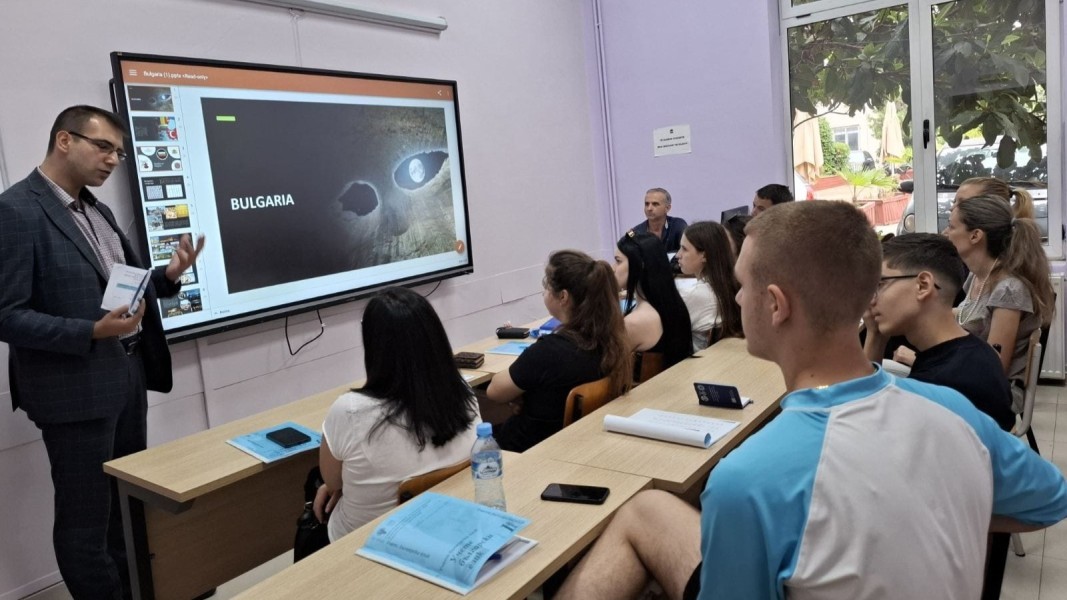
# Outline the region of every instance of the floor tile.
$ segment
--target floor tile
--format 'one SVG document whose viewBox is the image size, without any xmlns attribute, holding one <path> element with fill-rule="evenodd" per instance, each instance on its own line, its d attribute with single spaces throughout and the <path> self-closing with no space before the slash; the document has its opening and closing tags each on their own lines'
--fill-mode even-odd
<svg viewBox="0 0 1067 600">
<path fill-rule="evenodd" d="M 1063 388 L 1059 386 L 1045 385 L 1039 385 L 1037 391 L 1036 400 L 1039 402 L 1059 402 L 1061 399 Z"/>
<path fill-rule="evenodd" d="M 1046 556 L 1043 560 L 1041 575 L 1040 593 L 1039 600 L 1062 600 L 1067 597 L 1067 561 L 1059 560 Z"/>
<path fill-rule="evenodd" d="M 1031 426 L 1040 445 L 1040 442 L 1052 442 L 1054 439 L 1057 421 L 1057 414 L 1059 407 L 1067 408 L 1063 405 L 1047 402 L 1035 403 L 1032 417 Z M 1067 409 L 1063 412 L 1067 416 Z"/>
<path fill-rule="evenodd" d="M 1018 557 L 1009 552 L 1000 596 L 1001 600 L 1039 600 L 1039 596 L 1043 563 L 1041 556 L 1029 554 L 1025 557 Z"/>
</svg>

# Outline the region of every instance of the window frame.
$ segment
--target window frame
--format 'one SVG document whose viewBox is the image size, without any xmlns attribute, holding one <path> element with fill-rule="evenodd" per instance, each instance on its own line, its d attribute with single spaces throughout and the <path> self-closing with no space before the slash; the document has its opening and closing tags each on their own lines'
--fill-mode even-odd
<svg viewBox="0 0 1067 600">
<path fill-rule="evenodd" d="M 917 231 L 937 233 L 936 168 L 936 142 L 922 147 L 924 121 L 929 121 L 929 130 L 935 133 L 933 69 L 933 23 L 929 17 L 932 7 L 957 0 L 820 0 L 793 8 L 790 0 L 779 0 L 780 13 L 779 32 L 780 36 L 784 131 L 789 132 L 790 140 L 786 145 L 787 165 L 792 172 L 792 129 L 789 64 L 789 29 L 809 24 L 892 7 L 905 7 L 909 14 L 909 51 L 910 59 L 913 167 L 916 186 L 913 198 Z M 1064 256 L 1063 223 L 1064 155 L 1063 141 L 1062 52 L 1062 10 L 1059 0 L 1045 0 L 1046 62 L 1048 177 L 1048 240 L 1044 247 L 1049 260 L 1062 260 Z"/>
</svg>

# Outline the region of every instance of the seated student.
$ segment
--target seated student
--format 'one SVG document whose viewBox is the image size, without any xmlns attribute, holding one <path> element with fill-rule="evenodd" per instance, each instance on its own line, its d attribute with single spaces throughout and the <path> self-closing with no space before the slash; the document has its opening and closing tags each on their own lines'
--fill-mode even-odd
<svg viewBox="0 0 1067 600">
<path fill-rule="evenodd" d="M 361 323 L 367 376 L 364 386 L 341 395 L 330 408 L 324 421 L 319 464 L 325 485 L 319 488 L 313 507 L 320 522 L 329 517 L 328 534 L 332 542 L 396 506 L 398 484 L 405 479 L 461 462 L 469 457 L 479 419 L 473 393 L 454 365 L 452 350 L 445 331 L 433 308 L 421 295 L 406 288 L 397 287 L 384 289 L 367 303 Z"/>
<path fill-rule="evenodd" d="M 868 359 L 877 362 L 884 356 L 884 347 L 890 336 L 903 335 L 918 351 L 909 378 L 955 389 L 971 401 L 978 409 L 992 417 L 1003 430 L 1010 431 L 1015 421 L 1008 382 L 995 351 L 984 341 L 969 333 L 958 324 L 952 309 L 953 301 L 963 286 L 963 265 L 952 243 L 941 235 L 915 233 L 899 236 L 883 244 L 882 276 L 864 321 L 868 325 L 865 349 Z"/>
<path fill-rule="evenodd" d="M 651 573 L 671 598 L 733 599 L 798 598 L 977 598 L 981 589 L 987 530 L 1037 530 L 1067 517 L 1067 483 L 1057 467 L 1039 457 L 953 390 L 888 375 L 865 358 L 855 327 L 878 286 L 881 261 L 879 243 L 865 216 L 848 203 L 808 202 L 777 206 L 752 221 L 736 267 L 743 322 L 749 353 L 778 363 L 787 387 L 781 414 L 715 465 L 701 496 L 702 512 L 664 491 L 644 491 L 622 507 L 561 588 L 556 600 L 637 597 Z"/>
<path fill-rule="evenodd" d="M 715 329 L 719 338 L 742 336 L 740 309 L 735 299 L 739 287 L 733 273 L 735 260 L 726 229 L 718 223 L 706 221 L 695 223 L 686 228 L 681 240 L 680 249 L 677 255 L 682 273 L 696 279 L 680 278 L 675 282 L 690 314 L 693 348 L 696 352 L 708 346 L 710 333 Z"/>
<path fill-rule="evenodd" d="M 735 258 L 739 253 L 745 238 L 745 228 L 752 217 L 749 215 L 734 215 L 728 219 L 724 225 L 729 233 L 730 237 L 731 249 Z"/>
<path fill-rule="evenodd" d="M 571 388 L 606 377 L 611 377 L 612 388 L 622 395 L 628 387 L 632 362 L 618 300 L 618 290 L 610 265 L 575 250 L 561 250 L 551 255 L 545 269 L 543 299 L 548 312 L 562 323 L 553 333 L 541 336 L 517 358 L 508 370 L 495 374 L 487 390 L 488 400 L 498 402 L 510 402 L 522 397 L 521 411 L 494 429 L 494 437 L 503 449 L 522 452 L 562 429 L 566 399 Z"/>
<path fill-rule="evenodd" d="M 647 220 L 634 226 L 633 231 L 640 233 L 647 233 L 653 235 L 662 242 L 666 253 L 674 253 L 678 251 L 681 235 L 687 225 L 686 221 L 680 218 L 669 216 L 672 205 L 671 193 L 662 188 L 652 188 L 646 192 L 644 200 L 644 212 Z"/>
<path fill-rule="evenodd" d="M 1041 235 L 1033 219 L 1015 218 L 1009 204 L 999 197 L 979 196 L 959 201 L 951 211 L 948 225 L 943 233 L 956 247 L 962 259 L 971 272 L 964 285 L 967 296 L 957 309 L 958 320 L 963 328 L 989 343 L 998 351 L 1004 371 L 1015 384 L 1012 388 L 1015 413 L 1022 412 L 1023 378 L 1029 339 L 1032 332 L 1050 323 L 1053 315 L 1054 293 L 1049 278 L 1050 270 L 1048 261 L 1041 246 Z"/>
<path fill-rule="evenodd" d="M 769 184 L 757 190 L 753 199 L 751 216 L 755 217 L 773 206 L 794 201 L 792 193 L 787 186 L 779 184 Z"/>
<path fill-rule="evenodd" d="M 663 353 L 663 365 L 666 369 L 692 354 L 691 329 L 688 310 L 678 291 L 662 244 L 653 236 L 630 231 L 618 241 L 615 253 L 615 277 L 620 288 L 625 289 L 625 325 L 631 351 Z"/>
</svg>

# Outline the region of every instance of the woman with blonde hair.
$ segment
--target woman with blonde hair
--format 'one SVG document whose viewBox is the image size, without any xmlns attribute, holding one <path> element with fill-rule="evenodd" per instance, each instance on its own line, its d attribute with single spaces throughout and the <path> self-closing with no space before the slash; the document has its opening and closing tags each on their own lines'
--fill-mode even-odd
<svg viewBox="0 0 1067 600">
<path fill-rule="evenodd" d="M 1051 323 L 1054 309 L 1054 292 L 1049 280 L 1050 272 L 1049 265 L 1041 246 L 1041 235 L 1033 219 L 1015 218 L 1008 204 L 1000 197 L 978 196 L 959 203 L 953 208 L 944 235 L 952 241 L 970 272 L 965 284 L 966 297 L 957 310 L 959 322 L 965 329 L 988 342 L 997 350 L 1006 373 L 1015 384 L 1012 389 L 1015 411 L 1021 412 L 1022 384 L 1029 338 L 1032 332 Z"/>
<path fill-rule="evenodd" d="M 522 452 L 562 429 L 565 404 L 570 389 L 608 376 L 614 394 L 623 394 L 630 387 L 631 357 L 618 298 L 619 292 L 611 266 L 576 250 L 561 250 L 550 255 L 543 279 L 543 301 L 549 313 L 562 323 L 553 333 L 541 336 L 517 358 L 508 370 L 495 374 L 488 388 L 487 396 L 490 401 L 504 403 L 522 398 L 521 411 L 494 429 L 494 437 L 503 449 Z"/>
<path fill-rule="evenodd" d="M 1032 196 L 1024 189 L 1014 188 L 1007 183 L 995 177 L 974 177 L 964 181 L 957 190 L 954 201 L 954 206 L 960 202 L 978 196 L 992 196 L 1002 199 L 1010 204 L 1015 217 L 1030 219 L 1034 218 L 1034 205 Z"/>
</svg>

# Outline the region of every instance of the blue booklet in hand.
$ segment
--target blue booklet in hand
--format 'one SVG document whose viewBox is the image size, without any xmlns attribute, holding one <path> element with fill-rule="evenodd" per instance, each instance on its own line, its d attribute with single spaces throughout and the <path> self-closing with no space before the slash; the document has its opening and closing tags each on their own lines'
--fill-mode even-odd
<svg viewBox="0 0 1067 600">
<path fill-rule="evenodd" d="M 269 463 L 274 461 L 301 453 L 307 450 L 319 447 L 321 442 L 321 434 L 309 428 L 290 422 L 286 422 L 228 440 L 227 443 L 249 454 L 265 463 Z M 308 439 L 304 442 L 288 446 L 284 446 L 269 437 L 272 433 L 289 428 L 305 435 Z"/>
<path fill-rule="evenodd" d="M 431 492 L 425 492 L 396 510 L 377 527 L 356 554 L 465 595 L 517 559 L 535 545 L 535 541 L 514 535 L 529 524 L 528 519 L 464 500 Z"/>
</svg>

